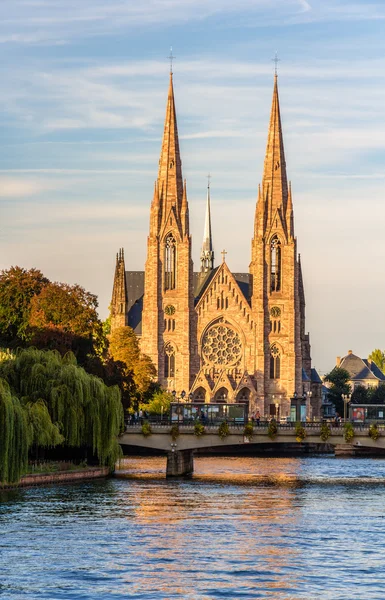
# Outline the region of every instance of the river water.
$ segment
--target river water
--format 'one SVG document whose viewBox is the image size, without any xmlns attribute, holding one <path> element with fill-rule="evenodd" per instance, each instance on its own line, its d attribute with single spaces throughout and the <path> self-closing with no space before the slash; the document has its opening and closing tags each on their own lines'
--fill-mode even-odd
<svg viewBox="0 0 385 600">
<path fill-rule="evenodd" d="M 0 599 L 91 599 L 255 599 L 385 599 L 385 461 L 370 459 L 337 459 L 330 457 L 284 458 L 196 457 L 193 479 L 165 480 L 165 458 L 133 458 L 125 459 L 117 478 L 69 485 L 42 487 L 0 493 Z"/>
</svg>

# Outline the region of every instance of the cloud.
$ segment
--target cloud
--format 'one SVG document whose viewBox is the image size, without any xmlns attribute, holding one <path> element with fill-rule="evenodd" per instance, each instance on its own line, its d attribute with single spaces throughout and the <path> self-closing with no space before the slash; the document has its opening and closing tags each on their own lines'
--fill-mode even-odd
<svg viewBox="0 0 385 600">
<path fill-rule="evenodd" d="M 17 179 L 5 177 L 0 177 L 0 197 L 5 198 L 19 198 L 37 195 L 46 190 L 52 188 L 49 184 L 34 180 Z"/>
</svg>

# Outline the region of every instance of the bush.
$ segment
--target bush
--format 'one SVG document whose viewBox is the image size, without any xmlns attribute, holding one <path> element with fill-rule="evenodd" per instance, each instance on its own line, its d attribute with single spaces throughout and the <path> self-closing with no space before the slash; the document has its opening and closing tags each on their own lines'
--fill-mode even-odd
<svg viewBox="0 0 385 600">
<path fill-rule="evenodd" d="M 250 422 L 249 422 L 245 425 L 243 434 L 245 438 L 246 438 L 250 441 L 252 438 L 254 430 L 253 428 L 253 424 Z"/>
<path fill-rule="evenodd" d="M 145 422 L 142 425 L 141 432 L 145 438 L 151 435 L 152 433 L 151 427 L 148 421 L 143 421 Z"/>
<path fill-rule="evenodd" d="M 178 424 L 173 424 L 170 431 L 171 436 L 174 441 L 176 440 L 180 433 L 179 427 Z"/>
<path fill-rule="evenodd" d="M 380 437 L 380 433 L 377 424 L 371 424 L 369 428 L 369 434 L 368 432 L 369 437 L 375 441 Z"/>
<path fill-rule="evenodd" d="M 223 440 L 224 439 L 230 434 L 230 431 L 228 423 L 225 421 L 221 423 L 220 427 L 219 425 L 218 433 L 219 437 Z"/>
<path fill-rule="evenodd" d="M 344 426 L 344 438 L 347 443 L 351 442 L 354 437 L 355 433 L 353 426 L 351 423 L 345 423 Z"/>
<path fill-rule="evenodd" d="M 307 434 L 306 433 L 305 427 L 303 426 L 299 423 L 297 423 L 295 429 L 295 434 L 296 440 L 297 442 L 301 442 L 305 439 Z"/>
<path fill-rule="evenodd" d="M 205 428 L 204 425 L 198 422 L 196 422 L 194 426 L 194 434 L 198 437 L 202 436 L 205 432 Z"/>
<path fill-rule="evenodd" d="M 277 424 L 275 420 L 271 420 L 269 423 L 267 433 L 268 437 L 272 440 L 274 440 L 278 433 L 278 428 Z"/>
<path fill-rule="evenodd" d="M 328 424 L 326 423 L 322 423 L 320 431 L 320 437 L 322 441 L 326 442 L 329 438 L 331 434 L 331 430 Z"/>
</svg>

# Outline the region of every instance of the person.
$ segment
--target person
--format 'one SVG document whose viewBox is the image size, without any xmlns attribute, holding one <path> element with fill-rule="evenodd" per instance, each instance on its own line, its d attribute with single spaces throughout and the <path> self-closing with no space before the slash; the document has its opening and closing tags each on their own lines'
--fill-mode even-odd
<svg viewBox="0 0 385 600">
<path fill-rule="evenodd" d="M 143 421 L 143 411 L 141 408 L 139 411 L 138 417 L 139 415 L 139 422 L 142 423 Z"/>
<path fill-rule="evenodd" d="M 258 427 L 260 424 L 260 412 L 258 409 L 255 414 L 255 420 Z"/>
<path fill-rule="evenodd" d="M 335 415 L 335 426 L 338 427 L 339 427 L 341 422 L 341 418 L 338 412 Z"/>
<path fill-rule="evenodd" d="M 252 423 L 254 424 L 255 420 L 255 416 L 254 412 L 252 412 L 250 418 Z"/>
</svg>

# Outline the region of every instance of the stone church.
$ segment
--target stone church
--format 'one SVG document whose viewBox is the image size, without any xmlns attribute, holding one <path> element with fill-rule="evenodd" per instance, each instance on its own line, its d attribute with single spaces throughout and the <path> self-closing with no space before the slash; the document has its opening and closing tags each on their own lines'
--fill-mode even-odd
<svg viewBox="0 0 385 600">
<path fill-rule="evenodd" d="M 183 178 L 179 145 L 172 72 L 170 75 L 165 123 L 157 177 L 151 207 L 145 271 L 126 271 L 123 249 L 117 256 L 111 307 L 111 328 L 131 326 L 139 337 L 142 351 L 150 356 L 157 369 L 159 382 L 167 389 L 176 391 L 178 397 L 183 390 L 193 401 L 216 402 L 248 402 L 250 410 L 260 410 L 260 415 L 299 418 L 319 416 L 321 400 L 321 380 L 311 365 L 309 334 L 305 332 L 305 298 L 300 258 L 297 254 L 291 186 L 287 178 L 277 80 L 275 75 L 272 103 L 262 183 L 259 187 L 254 219 L 254 231 L 251 243 L 251 257 L 248 273 L 232 273 L 227 265 L 224 251 L 219 265 L 215 266 L 211 231 L 210 190 L 208 186 L 205 228 L 199 271 L 194 273 L 192 257 L 192 240 L 189 227 L 189 210 L 186 182 Z"/>
</svg>

